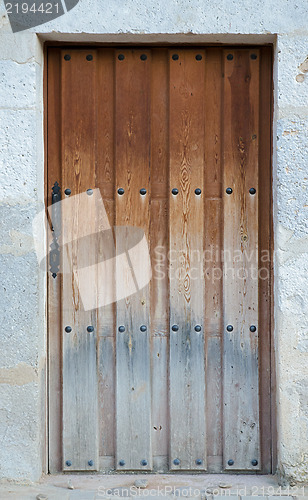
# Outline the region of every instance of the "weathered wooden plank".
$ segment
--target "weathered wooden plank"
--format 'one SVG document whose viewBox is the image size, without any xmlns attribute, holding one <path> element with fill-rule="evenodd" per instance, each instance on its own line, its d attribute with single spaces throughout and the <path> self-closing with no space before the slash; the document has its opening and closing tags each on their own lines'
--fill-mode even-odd
<svg viewBox="0 0 308 500">
<path fill-rule="evenodd" d="M 259 168 L 259 186 L 263 187 L 259 197 L 259 325 L 260 339 L 259 343 L 260 349 L 260 423 L 262 458 L 262 470 L 263 474 L 269 474 L 276 470 L 276 445 L 271 441 L 276 439 L 276 430 L 274 370 L 271 374 L 271 354 L 274 355 L 271 327 L 271 297 L 272 255 L 272 206 L 271 195 L 272 191 L 271 178 L 271 150 L 272 90 L 272 48 L 263 46 L 260 50 L 260 102 L 259 107 L 260 113 Z M 273 367 L 276 364 L 273 358 Z M 271 376 L 273 384 L 271 388 Z"/>
<path fill-rule="evenodd" d="M 115 61 L 114 49 L 102 48 L 104 49 L 98 49 L 97 54 L 98 59 L 97 66 L 97 153 L 96 172 L 97 186 L 99 187 L 103 200 L 114 200 L 115 196 L 115 189 L 114 146 L 114 70 Z M 107 214 L 111 219 L 113 216 L 113 212 Z M 110 220 L 111 225 L 114 223 Z"/>
<path fill-rule="evenodd" d="M 151 435 L 151 391 L 150 368 L 150 322 L 149 285 L 142 288 L 138 285 L 140 273 L 144 273 L 143 267 L 146 263 L 148 256 L 129 251 L 134 242 L 138 229 L 142 228 L 148 240 L 149 234 L 149 202 L 150 196 L 149 185 L 150 163 L 150 81 L 151 59 L 149 51 L 131 50 L 116 50 L 115 54 L 116 60 L 115 105 L 116 134 L 115 143 L 116 189 L 124 189 L 124 194 L 116 194 L 116 226 L 135 226 L 133 231 L 128 227 L 126 231 L 117 231 L 116 244 L 118 253 L 125 252 L 132 269 L 122 267 L 118 260 L 116 265 L 117 281 L 117 289 L 119 293 L 131 278 L 132 271 L 135 275 L 137 293 L 117 302 L 116 381 L 116 468 L 120 470 L 150 470 L 152 466 Z M 147 194 L 141 194 L 139 189 L 145 189 Z"/>
<path fill-rule="evenodd" d="M 150 229 L 151 257 L 153 272 L 151 287 L 151 329 L 153 335 L 168 335 L 169 331 L 168 310 L 166 306 L 168 302 L 168 263 L 167 259 L 168 247 L 168 165 L 169 158 L 168 153 L 168 96 L 169 92 L 168 75 L 168 51 L 163 49 L 155 49 L 152 53 L 151 92 L 151 201 L 150 208 L 151 222 Z"/>
<path fill-rule="evenodd" d="M 204 101 L 205 51 L 185 50 L 174 50 L 169 53 L 170 86 L 169 131 L 170 162 L 169 182 L 170 192 L 169 197 L 170 299 L 170 395 L 169 399 L 170 411 L 170 450 L 169 465 L 171 470 L 204 470 L 206 465 L 205 418 L 204 303 L 203 255 L 204 238 L 204 196 L 203 189 L 204 167 Z M 177 189 L 179 194 L 172 194 L 172 189 Z M 201 194 L 196 194 L 195 189 L 201 189 Z"/>
<path fill-rule="evenodd" d="M 168 116 L 169 112 L 168 105 L 169 94 L 168 63 L 168 49 L 152 49 L 151 94 L 151 198 L 159 198 L 168 199 Z"/>
<path fill-rule="evenodd" d="M 168 412 L 168 380 L 169 344 L 168 340 L 169 332 L 169 314 L 168 259 L 168 163 L 169 159 L 168 152 L 168 98 L 169 92 L 168 69 L 168 49 L 152 49 L 151 95 L 151 196 L 150 215 L 151 219 L 150 232 L 152 273 L 150 307 L 152 341 L 151 346 L 152 412 L 152 441 L 153 457 L 164 457 L 162 462 L 167 463 L 169 431 Z M 161 469 L 161 462 L 159 458 L 153 465 Z"/>
<path fill-rule="evenodd" d="M 169 300 L 168 279 L 168 203 L 166 199 L 157 199 L 151 200 L 151 226 L 150 230 L 151 252 L 151 261 L 153 274 L 151 284 L 151 330 L 153 335 L 162 336 L 169 336 L 169 310 L 167 306 Z"/>
<path fill-rule="evenodd" d="M 62 337 L 63 359 L 63 470 L 98 470 L 98 394 L 96 336 L 96 313 L 95 304 L 92 311 L 83 310 L 80 286 L 95 286 L 95 283 L 78 283 L 72 272 L 96 257 L 96 244 L 80 244 L 80 237 L 94 233 L 96 228 L 95 205 L 95 196 L 89 196 L 84 192 L 95 187 L 96 129 L 96 51 L 90 50 L 71 51 L 67 50 L 61 52 L 62 93 L 61 91 L 63 188 L 71 188 L 71 196 L 80 195 L 80 197 L 70 198 L 68 203 L 64 202 L 62 208 L 62 233 L 63 241 L 72 241 L 62 252 L 63 279 L 62 298 Z M 94 58 L 90 61 L 85 58 L 89 53 Z M 88 331 L 87 327 L 93 327 L 95 331 Z"/>
<path fill-rule="evenodd" d="M 169 433 L 168 410 L 168 373 L 166 368 L 168 365 L 168 350 L 169 344 L 167 336 L 152 336 L 151 352 L 152 358 L 151 362 L 152 368 L 151 374 L 152 376 L 152 442 L 153 456 L 168 456 L 168 439 Z"/>
<path fill-rule="evenodd" d="M 206 53 L 205 78 L 205 168 L 205 180 L 204 192 L 206 198 L 221 198 L 222 174 L 222 161 L 221 156 L 222 134 L 222 65 L 222 49 L 214 48 L 207 48 Z"/>
<path fill-rule="evenodd" d="M 61 316 L 59 313 L 61 301 L 61 275 L 59 272 L 54 279 L 49 271 L 48 274 L 48 370 L 49 374 L 48 387 L 49 403 L 48 407 L 49 411 L 48 425 L 49 457 L 49 473 L 61 472 L 62 468 L 62 418 L 61 414 L 62 394 L 61 369 L 62 369 L 61 356 Z M 62 186 L 61 153 L 61 138 L 59 131 L 61 128 L 61 111 L 60 106 L 61 80 L 60 69 L 61 65 L 60 61 L 61 49 L 48 49 L 48 56 L 47 115 L 47 128 L 48 132 L 47 151 L 48 176 L 47 195 L 47 206 L 49 207 L 52 202 L 52 188 L 56 181 Z M 48 241 L 48 249 L 53 241 Z"/>
<path fill-rule="evenodd" d="M 205 164 L 204 182 L 205 190 L 205 221 L 204 225 L 205 239 L 205 250 L 204 254 L 205 270 L 205 321 L 204 330 L 207 341 L 206 352 L 206 392 L 209 396 L 206 401 L 208 472 L 218 472 L 222 470 L 222 369 L 221 361 L 222 345 L 222 268 L 221 260 L 222 240 L 222 204 L 221 197 L 222 175 L 221 147 L 222 141 L 221 133 L 222 129 L 221 119 L 222 112 L 222 49 L 208 48 L 206 52 L 205 81 Z"/>
<path fill-rule="evenodd" d="M 99 342 L 98 352 L 99 368 L 98 372 L 99 378 L 99 413 L 100 447 L 100 457 L 105 456 L 114 456 L 115 454 L 114 443 L 115 439 L 115 402 L 114 398 L 115 390 L 115 338 L 103 336 L 98 338 Z"/>
<path fill-rule="evenodd" d="M 208 472 L 215 473 L 222 471 L 222 400 L 222 374 L 221 347 L 221 337 L 217 336 L 207 336 L 206 361 L 207 399 L 207 411 L 206 415 L 207 421 L 207 450 L 207 454 L 213 458 L 214 470 L 211 467 L 210 461 L 208 464 Z"/>
<path fill-rule="evenodd" d="M 258 374 L 258 176 L 259 108 L 259 50 L 224 50 L 224 199 L 224 350 L 223 363 L 224 439 L 224 469 L 229 470 L 260 470 L 259 401 Z M 256 194 L 250 194 L 250 188 L 256 189 Z M 227 194 L 227 189 L 232 189 L 232 193 Z"/>
<path fill-rule="evenodd" d="M 114 70 L 115 63 L 114 49 L 102 48 L 97 51 L 98 55 L 97 76 L 98 81 L 97 90 L 97 150 L 96 173 L 96 182 L 101 194 L 110 226 L 113 227 L 115 223 L 115 175 L 114 152 Z M 98 309 L 98 330 L 100 336 L 114 336 L 115 328 L 115 302 L 108 303 L 108 297 L 115 296 L 115 266 L 113 261 L 109 260 L 108 264 L 111 277 L 108 281 L 104 280 L 100 289 L 99 301 L 104 305 Z M 113 243 L 114 236 L 111 230 L 106 232 L 102 232 L 98 238 L 98 261 L 101 262 L 106 260 L 115 255 L 115 247 Z M 113 436 L 115 433 L 115 422 L 108 417 L 105 419 L 102 413 L 100 420 L 100 428 L 104 435 L 109 432 Z M 115 357 L 112 362 L 115 366 Z M 111 452 L 106 454 L 111 455 Z"/>
<path fill-rule="evenodd" d="M 156 199 L 151 202 L 151 261 L 153 273 L 151 283 L 151 331 L 153 336 L 151 345 L 152 355 L 152 365 L 151 369 L 152 383 L 152 433 L 153 439 L 152 444 L 153 452 L 153 456 L 168 456 L 169 423 L 168 412 L 168 366 L 169 358 L 168 354 L 169 344 L 168 340 L 169 334 L 169 312 L 168 303 L 169 299 L 168 290 L 168 231 L 167 200 L 160 198 Z"/>
</svg>

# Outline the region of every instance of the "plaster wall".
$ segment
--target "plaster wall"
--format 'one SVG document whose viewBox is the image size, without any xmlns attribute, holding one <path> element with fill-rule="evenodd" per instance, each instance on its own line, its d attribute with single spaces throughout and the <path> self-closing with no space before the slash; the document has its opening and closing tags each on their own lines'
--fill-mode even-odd
<svg viewBox="0 0 308 500">
<path fill-rule="evenodd" d="M 27 31 L 12 34 L 2 2 L 0 8 L 0 260 L 1 349 L 0 354 L 0 478 L 19 480 L 37 480 L 46 469 L 44 438 L 46 357 L 46 277 L 39 269 L 34 251 L 31 225 L 33 217 L 43 207 L 44 193 L 43 104 L 43 40 L 89 42 L 142 42 L 275 43 L 274 83 L 275 88 L 273 176 L 275 254 L 274 273 L 275 324 L 274 337 L 276 355 L 277 397 L 278 467 L 281 479 L 291 482 L 308 482 L 308 294 L 308 209 L 307 183 L 308 123 L 308 36 L 307 19 L 308 9 L 306 0 L 222 0 L 218 2 L 206 0 L 111 0 L 80 0 L 77 6 L 60 18 Z"/>
</svg>

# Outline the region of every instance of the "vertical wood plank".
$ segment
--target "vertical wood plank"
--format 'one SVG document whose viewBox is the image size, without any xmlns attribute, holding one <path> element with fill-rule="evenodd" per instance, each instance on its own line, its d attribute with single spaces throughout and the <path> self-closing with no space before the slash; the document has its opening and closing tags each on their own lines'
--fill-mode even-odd
<svg viewBox="0 0 308 500">
<path fill-rule="evenodd" d="M 169 188 L 170 192 L 169 204 L 170 292 L 170 431 L 170 446 L 169 467 L 173 470 L 206 470 L 205 417 L 205 363 L 204 340 L 204 290 L 203 267 L 204 205 L 203 183 L 204 173 L 204 91 L 205 69 L 205 50 L 175 50 L 169 52 L 170 90 L 169 140 L 170 154 Z M 201 189 L 201 195 L 195 194 L 195 189 Z M 172 194 L 172 189 L 177 189 L 179 194 Z"/>
<path fill-rule="evenodd" d="M 224 469 L 229 470 L 260 470 L 260 462 L 258 355 L 258 164 L 259 118 L 259 50 L 224 50 L 224 225 L 224 357 L 223 362 L 224 438 Z M 226 188 L 232 188 L 232 193 L 227 195 Z M 256 194 L 250 194 L 250 188 L 256 189 Z M 251 331 L 252 326 L 256 326 L 256 331 Z"/>
<path fill-rule="evenodd" d="M 99 366 L 99 417 L 100 435 L 100 456 L 114 456 L 115 451 L 114 447 L 115 429 L 115 402 L 114 398 L 115 392 L 115 341 L 113 337 L 101 336 L 99 339 L 99 348 L 98 352 Z"/>
<path fill-rule="evenodd" d="M 275 353 L 272 348 L 271 317 L 271 287 L 272 265 L 272 234 L 271 163 L 272 146 L 271 137 L 272 105 L 272 48 L 263 46 L 260 50 L 260 124 L 259 169 L 259 211 L 259 311 L 260 355 L 260 423 L 262 458 L 262 473 L 269 474 L 276 469 L 276 446 L 273 446 L 272 437 L 274 440 L 276 435 L 275 400 L 275 387 L 271 385 L 271 376 L 274 382 L 274 372 L 271 373 L 271 353 Z"/>
<path fill-rule="evenodd" d="M 62 368 L 61 357 L 61 296 L 61 273 L 58 273 L 56 278 L 52 277 L 50 272 L 48 272 L 48 346 L 49 360 L 48 358 L 49 384 L 49 416 L 48 420 L 49 426 L 49 434 L 48 438 L 49 444 L 49 473 L 55 473 L 62 470 L 62 389 L 61 372 Z M 47 206 L 49 207 L 52 202 L 52 188 L 56 181 L 62 188 L 61 142 L 61 136 L 59 132 L 61 129 L 61 111 L 60 107 L 61 79 L 60 69 L 61 65 L 60 59 L 61 53 L 61 49 L 48 49 L 48 66 L 47 111 L 48 115 L 47 120 L 48 133 L 47 150 L 48 173 Z M 48 249 L 53 241 L 48 241 Z"/>
<path fill-rule="evenodd" d="M 97 68 L 97 149 L 96 182 L 101 194 L 106 211 L 110 226 L 113 227 L 115 223 L 115 177 L 114 144 L 114 72 L 115 63 L 114 49 L 101 48 L 97 50 L 98 61 Z M 115 445 L 115 329 L 116 322 L 115 313 L 115 303 L 110 303 L 98 308 L 97 322 L 99 347 L 98 346 L 99 360 L 99 439 L 100 457 L 113 457 L 112 469 L 114 467 Z M 109 266 L 113 279 L 101 284 L 99 299 L 104 303 L 104 293 L 113 295 L 116 286 L 114 262 L 109 259 L 115 255 L 114 235 L 111 229 L 99 235 L 98 240 L 98 262 L 109 260 Z"/>
<path fill-rule="evenodd" d="M 115 143 L 116 189 L 124 188 L 124 194 L 116 194 L 116 226 L 134 226 L 143 230 L 148 240 L 149 234 L 149 211 L 150 189 L 149 183 L 150 163 L 150 81 L 151 59 L 150 51 L 130 50 L 116 50 L 115 55 L 116 60 L 115 103 Z M 149 284 L 132 295 L 117 302 L 116 381 L 116 469 L 121 470 L 150 470 L 152 466 L 151 433 L 151 392 L 150 369 L 150 319 Z M 117 250 L 121 247 L 129 251 L 134 232 L 128 227 L 126 232 L 118 231 L 116 240 Z M 123 271 L 117 265 L 117 290 L 120 290 L 129 278 L 131 271 L 127 269 Z M 143 263 L 141 254 L 138 265 L 142 270 Z M 146 189 L 146 194 L 140 194 L 140 189 Z M 125 328 L 124 332 L 119 331 L 120 326 Z M 139 330 L 144 324 L 146 331 Z"/>
<path fill-rule="evenodd" d="M 206 52 L 205 83 L 205 169 L 204 177 L 205 199 L 204 213 L 205 251 L 204 255 L 205 275 L 205 323 L 204 328 L 206 340 L 206 365 L 207 369 L 206 386 L 206 391 L 209 396 L 206 401 L 208 472 L 220 472 L 222 468 L 222 366 L 221 358 L 222 348 L 222 275 L 221 253 L 222 247 L 222 202 L 221 197 L 222 175 L 221 147 L 222 143 L 222 126 L 221 122 L 222 112 L 222 49 L 208 48 Z"/>
<path fill-rule="evenodd" d="M 168 103 L 169 93 L 168 70 L 168 49 L 152 49 L 151 94 L 151 198 L 150 213 L 151 217 L 150 232 L 150 246 L 152 270 L 151 291 L 151 312 L 150 310 L 152 340 L 151 344 L 152 354 L 151 376 L 152 382 L 152 441 L 153 457 L 163 457 L 166 462 L 168 451 L 169 426 L 168 417 L 168 405 L 169 317 L 168 256 L 168 188 L 169 184 L 168 173 Z"/>
<path fill-rule="evenodd" d="M 71 189 L 71 196 L 83 194 L 88 200 L 88 211 L 82 208 L 83 203 L 80 198 L 71 198 L 72 204 L 67 206 L 64 202 L 62 209 L 62 231 L 63 241 L 76 240 L 64 247 L 62 252 L 63 278 L 62 302 L 63 394 L 63 470 L 98 470 L 98 394 L 96 341 L 97 337 L 96 309 L 84 312 L 79 287 L 85 285 L 76 282 L 71 271 L 87 264 L 91 257 L 95 259 L 96 245 L 90 247 L 89 243 L 82 248 L 79 237 L 95 231 L 96 225 L 94 198 L 85 194 L 86 190 L 95 188 L 96 134 L 96 75 L 97 55 L 95 50 L 66 50 L 61 53 L 62 91 L 61 95 L 62 109 L 62 151 L 63 189 L 67 188 Z M 86 331 L 88 326 L 95 327 L 93 332 Z M 85 58 L 89 53 L 94 58 L 90 61 Z M 71 331 L 64 330 L 69 326 Z M 70 54 L 70 59 L 64 57 Z"/>
<path fill-rule="evenodd" d="M 168 365 L 168 338 L 164 336 L 153 336 L 151 345 L 152 347 L 151 355 L 152 381 L 152 442 L 153 456 L 166 457 L 168 456 L 168 432 L 169 428 L 168 415 L 168 402 L 167 398 L 168 394 L 168 374 L 166 368 Z"/>
</svg>

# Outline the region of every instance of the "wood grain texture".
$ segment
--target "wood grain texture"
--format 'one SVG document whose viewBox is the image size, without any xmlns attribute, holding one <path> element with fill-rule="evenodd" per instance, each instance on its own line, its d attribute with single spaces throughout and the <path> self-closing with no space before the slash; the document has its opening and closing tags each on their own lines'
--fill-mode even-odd
<svg viewBox="0 0 308 500">
<path fill-rule="evenodd" d="M 116 194 L 116 226 L 127 226 L 127 231 L 119 231 L 116 240 L 117 250 L 122 247 L 128 255 L 135 233 L 129 226 L 142 229 L 147 239 L 149 235 L 150 163 L 150 75 L 151 59 L 149 51 L 131 50 L 122 50 L 115 53 L 116 64 L 115 114 L 116 132 L 115 142 L 116 188 L 124 188 L 124 195 Z M 120 470 L 150 470 L 152 466 L 151 435 L 151 392 L 150 369 L 150 318 L 149 285 L 117 303 L 116 380 L 116 468 Z M 120 269 L 117 265 L 117 291 L 121 289 L 136 269 Z M 138 265 L 142 270 L 143 258 L 141 254 Z M 144 195 L 139 194 L 142 187 L 148 192 Z M 147 327 L 146 331 L 139 331 L 142 324 Z M 126 327 L 124 332 L 119 331 L 120 326 Z M 147 56 L 146 60 L 140 59 L 142 54 Z M 124 59 L 119 59 L 119 54 L 123 55 Z"/>
<path fill-rule="evenodd" d="M 166 464 L 165 470 L 167 470 L 167 464 L 169 429 L 168 396 L 169 330 L 169 307 L 165 307 L 169 302 L 168 267 L 168 165 L 169 158 L 168 149 L 168 110 L 169 90 L 168 67 L 168 49 L 163 49 L 152 49 L 151 94 L 151 191 L 150 216 L 150 246 L 152 270 L 150 308 L 152 340 L 151 345 L 151 360 L 152 400 L 151 404 L 152 412 L 152 443 L 153 457 L 164 457 L 163 462 L 159 460 L 152 464 L 154 468 L 162 463 Z"/>
<path fill-rule="evenodd" d="M 167 365 L 168 367 L 169 342 L 167 336 L 153 336 L 151 346 L 151 356 L 152 404 L 152 444 L 153 456 L 168 456 L 168 451 L 169 422 L 168 415 L 168 376 Z"/>
<path fill-rule="evenodd" d="M 170 93 L 169 114 L 169 169 L 169 222 L 170 274 L 170 364 L 169 368 L 170 384 L 169 406 L 170 412 L 170 447 L 169 466 L 171 470 L 206 470 L 205 389 L 204 313 L 203 247 L 204 221 L 203 194 L 204 162 L 204 79 L 205 51 L 177 50 L 178 60 L 171 58 L 176 51 L 169 51 Z M 202 191 L 201 195 L 194 194 L 198 187 Z M 173 187 L 179 190 L 177 195 L 172 194 Z M 178 331 L 172 331 L 172 325 L 178 325 Z M 201 325 L 201 331 L 195 331 L 195 325 Z M 196 60 L 196 54 L 202 55 L 202 60 Z"/>
<path fill-rule="evenodd" d="M 224 239 L 224 341 L 223 372 L 224 430 L 224 468 L 228 470 L 260 470 L 259 397 L 258 330 L 258 155 L 259 129 L 259 50 L 224 50 Z M 257 194 L 253 195 L 249 193 L 249 188 L 255 188 Z M 256 325 L 256 332 L 249 331 L 251 325 Z M 226 188 L 232 188 L 232 194 L 226 194 Z M 233 331 L 227 331 L 227 325 L 232 325 Z M 257 466 L 252 464 L 253 459 L 258 461 Z"/>
<path fill-rule="evenodd" d="M 222 355 L 222 267 L 221 259 L 222 241 L 222 225 L 223 221 L 221 196 L 222 192 L 222 160 L 221 156 L 222 136 L 222 50 L 209 47 L 206 51 L 205 80 L 205 165 L 204 178 L 205 196 L 204 215 L 205 219 L 204 226 L 205 306 L 205 337 L 207 342 L 206 349 L 206 389 L 207 397 L 206 402 L 207 436 L 208 472 L 218 472 L 222 470 L 222 365 L 221 361 Z"/>
<path fill-rule="evenodd" d="M 168 149 L 168 110 L 169 90 L 168 67 L 168 50 L 157 49 L 152 51 L 151 92 L 151 197 L 150 212 L 151 222 L 150 227 L 151 259 L 153 271 L 153 276 L 151 284 L 151 326 L 153 335 L 169 335 L 169 311 L 165 304 L 169 302 L 168 277 L 168 190 L 169 186 L 168 171 L 169 154 Z"/>
<path fill-rule="evenodd" d="M 271 281 L 273 260 L 272 255 L 273 246 L 272 239 L 272 197 L 271 166 L 272 144 L 271 138 L 272 104 L 272 52 L 270 47 L 262 47 L 260 51 L 260 130 L 259 161 L 259 199 L 259 319 L 260 365 L 260 420 L 262 463 L 262 472 L 267 474 L 276 470 L 276 441 L 275 382 L 275 374 L 271 367 L 271 354 L 273 357 L 273 368 L 275 363 L 271 331 L 271 310 L 272 304 Z"/>
<path fill-rule="evenodd" d="M 222 110 L 223 106 L 222 99 L 222 49 L 212 48 L 206 50 L 205 78 L 205 153 L 205 171 L 204 176 L 205 184 L 204 186 L 206 198 L 221 198 L 222 184 L 222 160 L 221 156 L 222 140 Z"/>
<path fill-rule="evenodd" d="M 97 147 L 96 170 L 96 186 L 99 188 L 111 229 L 115 223 L 115 173 L 114 150 L 114 129 L 115 125 L 114 114 L 114 95 L 115 91 L 114 78 L 115 60 L 114 49 L 97 49 Z M 100 336 L 106 336 L 113 337 L 115 330 L 115 302 L 106 304 L 98 309 L 98 331 Z M 103 262 L 115 256 L 115 251 L 114 236 L 112 231 L 104 231 L 97 237 L 98 249 L 98 262 Z M 105 420 L 102 415 L 100 422 L 101 431 L 105 436 L 108 432 L 113 436 L 115 431 L 115 422 L 112 422 L 108 416 Z M 108 294 L 115 295 L 115 290 L 116 284 L 115 279 L 108 282 L 108 287 L 104 286 L 100 286 L 100 296 L 103 305 Z M 115 276 L 115 270 L 114 263 L 109 260 L 108 264 L 111 275 Z M 112 361 L 114 368 L 115 362 L 115 357 Z M 111 394 L 106 397 L 110 401 Z M 115 398 L 113 392 L 111 397 Z M 108 410 L 108 415 L 111 409 Z"/>
<path fill-rule="evenodd" d="M 64 202 L 62 208 L 62 232 L 63 242 L 71 241 L 62 251 L 63 284 L 62 293 L 63 402 L 63 470 L 98 470 L 99 465 L 98 432 L 98 391 L 97 368 L 97 333 L 96 310 L 90 311 L 83 310 L 80 288 L 85 283 L 77 283 L 72 271 L 85 265 L 91 257 L 96 260 L 96 244 L 90 245 L 89 239 L 87 245 L 81 245 L 80 237 L 95 231 L 97 221 L 95 215 L 95 197 L 85 194 L 86 190 L 95 187 L 96 133 L 96 72 L 97 56 L 96 51 L 71 51 L 71 60 L 65 60 L 64 56 L 67 52 L 62 51 L 61 58 L 62 87 L 61 92 L 63 189 L 70 188 L 72 193 L 68 203 Z M 94 56 L 92 62 L 85 59 L 89 52 Z M 94 332 L 87 332 L 87 326 L 94 326 Z M 69 334 L 65 330 L 66 326 L 70 326 L 72 330 Z M 92 288 L 93 282 L 86 285 Z M 82 195 L 74 198 L 73 195 Z"/>
<path fill-rule="evenodd" d="M 62 277 L 60 273 L 54 279 L 48 271 L 48 375 L 49 413 L 48 418 L 49 468 L 48 472 L 55 473 L 62 470 L 62 379 L 61 374 L 62 370 L 61 355 L 62 357 L 61 336 L 61 303 Z M 47 200 L 46 206 L 49 207 L 52 202 L 52 187 L 56 181 L 62 186 L 61 143 L 61 136 L 59 132 L 61 129 L 61 111 L 59 98 L 61 91 L 60 59 L 61 49 L 48 50 L 48 76 L 47 99 L 47 131 L 48 135 L 47 148 L 47 165 L 48 169 Z M 47 242 L 49 249 L 52 242 Z"/>
<path fill-rule="evenodd" d="M 105 456 L 115 456 L 115 401 L 114 397 L 115 393 L 115 339 L 112 337 L 100 336 L 99 341 L 98 353 L 99 367 L 98 373 L 99 379 L 99 427 L 100 457 Z"/>
</svg>

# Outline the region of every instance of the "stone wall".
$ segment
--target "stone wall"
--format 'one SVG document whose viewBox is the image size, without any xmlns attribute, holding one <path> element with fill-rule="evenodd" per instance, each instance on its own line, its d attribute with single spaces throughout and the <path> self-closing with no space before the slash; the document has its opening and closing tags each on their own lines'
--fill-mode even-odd
<svg viewBox="0 0 308 500">
<path fill-rule="evenodd" d="M 308 235 L 307 210 L 308 104 L 307 100 L 308 80 L 308 52 L 307 0 L 271 0 L 224 0 L 218 3 L 207 0 L 120 0 L 81 0 L 75 8 L 60 18 L 27 31 L 12 34 L 2 2 L 0 6 L 0 149 L 1 153 L 0 176 L 0 268 L 1 280 L 0 295 L 1 319 L 0 382 L 0 478 L 37 480 L 45 469 L 46 293 L 45 274 L 39 270 L 33 246 L 31 225 L 33 217 L 43 207 L 44 187 L 43 117 L 43 40 L 118 42 L 170 42 L 275 43 L 274 83 L 275 90 L 273 177 L 275 253 L 274 279 L 275 319 L 274 337 L 276 357 L 277 393 L 278 466 L 280 476 L 290 482 L 308 481 L 308 295 Z"/>
</svg>

